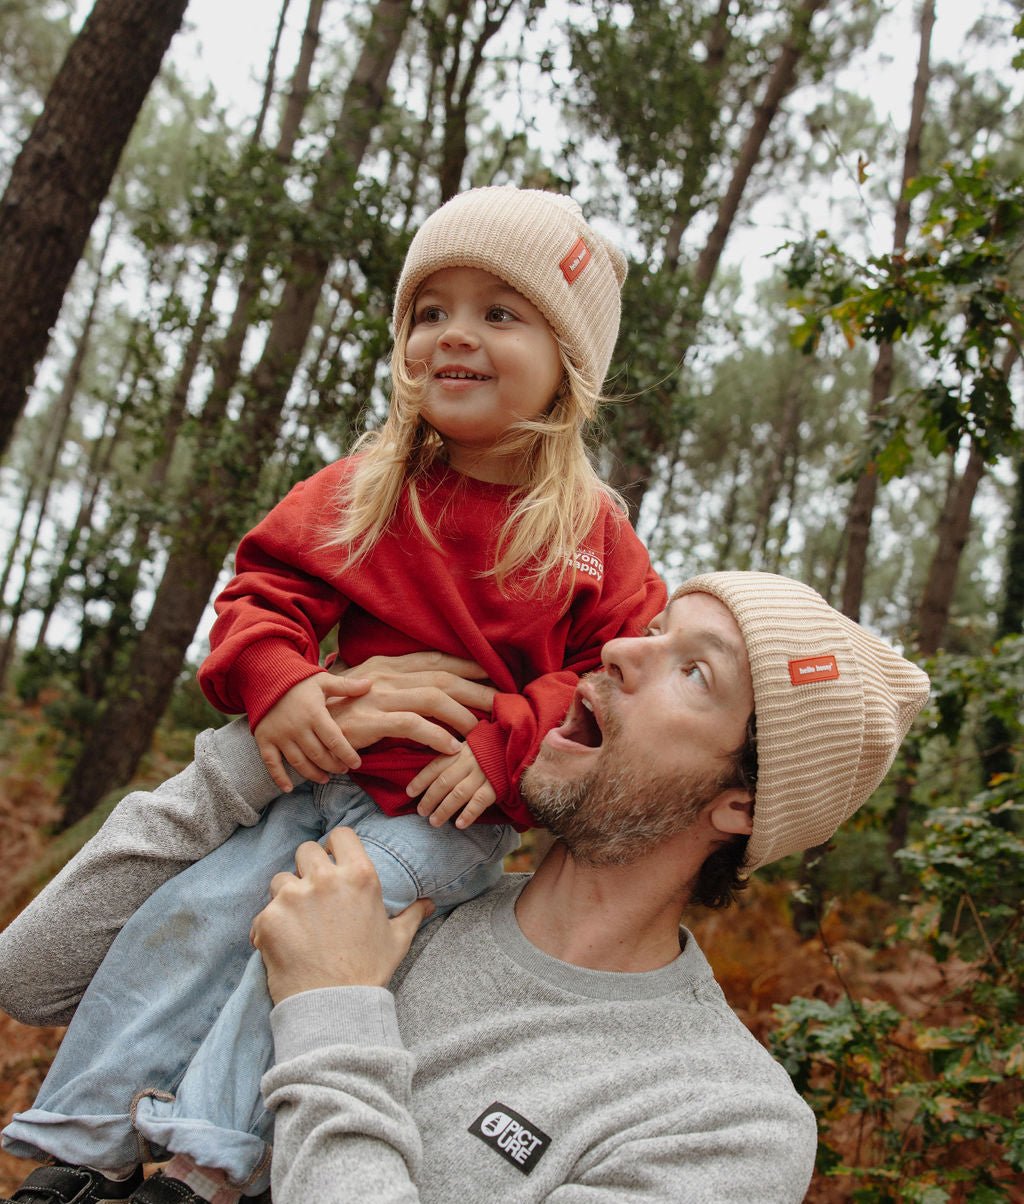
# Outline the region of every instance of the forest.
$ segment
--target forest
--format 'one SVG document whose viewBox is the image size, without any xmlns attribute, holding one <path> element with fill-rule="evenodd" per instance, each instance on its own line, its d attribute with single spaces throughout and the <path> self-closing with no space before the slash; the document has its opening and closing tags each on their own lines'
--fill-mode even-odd
<svg viewBox="0 0 1024 1204">
<path fill-rule="evenodd" d="M 782 572 L 810 583 L 845 614 L 892 640 L 932 675 L 932 696 L 881 789 L 830 845 L 762 872 L 737 907 L 693 922 L 733 1007 L 784 1064 L 819 1118 L 819 1154 L 809 1201 L 1024 1202 L 1024 712 L 1024 364 L 1024 4 L 1012 0 L 394 0 L 268 0 L 244 88 L 214 82 L 197 54 L 205 6 L 185 0 L 0 0 L 0 828 L 6 849 L 1 924 L 89 837 L 127 788 L 160 781 L 188 760 L 195 731 L 223 722 L 195 686 L 216 592 L 229 576 L 237 539 L 294 484 L 336 458 L 385 415 L 392 293 L 412 232 L 439 203 L 466 188 L 499 182 L 569 192 L 629 256 L 622 325 L 592 453 L 669 584 L 718 567 Z M 4 1118 L 29 1102 L 60 1036 L 4 1022 L 0 1090 Z M 20 1183 L 25 1165 L 1 1158 L 0 1189 Z"/>
</svg>

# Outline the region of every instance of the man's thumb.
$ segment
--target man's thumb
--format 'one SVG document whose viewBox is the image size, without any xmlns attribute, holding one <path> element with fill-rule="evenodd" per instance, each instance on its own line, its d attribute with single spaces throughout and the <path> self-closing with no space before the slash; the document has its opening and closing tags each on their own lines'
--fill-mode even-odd
<svg viewBox="0 0 1024 1204">
<path fill-rule="evenodd" d="M 422 898 L 415 901 L 391 920 L 391 924 L 403 944 L 403 955 L 408 949 L 417 931 L 422 923 L 434 913 L 435 907 L 434 903 L 429 898 Z"/>
</svg>

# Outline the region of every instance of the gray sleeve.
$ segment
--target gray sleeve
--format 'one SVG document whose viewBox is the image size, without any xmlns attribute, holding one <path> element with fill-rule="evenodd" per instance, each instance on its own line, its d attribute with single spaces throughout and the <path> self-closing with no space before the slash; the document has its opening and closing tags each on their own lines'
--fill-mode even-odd
<svg viewBox="0 0 1024 1204">
<path fill-rule="evenodd" d="M 421 1199 L 416 1184 L 422 1157 L 420 1134 L 410 1111 L 414 1059 L 401 1042 L 392 993 L 377 987 L 347 987 L 307 991 L 284 1000 L 271 1014 L 277 1064 L 262 1079 L 263 1096 L 275 1115 L 274 1156 L 272 1166 L 272 1193 L 277 1204 L 333 1203 L 345 1200 L 371 1200 L 378 1204 L 410 1204 Z"/>
<path fill-rule="evenodd" d="M 0 1006 L 21 1022 L 40 1025 L 66 1024 L 119 929 L 158 886 L 222 843 L 240 825 L 255 825 L 264 807 L 280 793 L 267 773 L 244 717 L 221 728 L 200 733 L 195 742 L 195 761 L 153 792 L 132 792 L 119 803 L 98 832 L 0 935 Z"/>
</svg>

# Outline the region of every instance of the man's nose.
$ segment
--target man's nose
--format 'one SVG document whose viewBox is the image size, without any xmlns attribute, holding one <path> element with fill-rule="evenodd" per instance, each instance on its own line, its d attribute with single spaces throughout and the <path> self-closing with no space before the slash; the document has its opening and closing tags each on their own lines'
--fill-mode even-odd
<svg viewBox="0 0 1024 1204">
<path fill-rule="evenodd" d="M 601 658 L 605 671 L 627 690 L 635 688 L 641 678 L 645 664 L 650 660 L 651 640 L 647 637 L 620 637 L 607 642 L 602 649 Z"/>
</svg>

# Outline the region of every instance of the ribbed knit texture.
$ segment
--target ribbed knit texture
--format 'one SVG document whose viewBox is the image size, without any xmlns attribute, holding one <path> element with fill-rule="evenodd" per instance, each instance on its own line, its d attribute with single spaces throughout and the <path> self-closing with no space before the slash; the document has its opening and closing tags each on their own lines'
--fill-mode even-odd
<svg viewBox="0 0 1024 1204">
<path fill-rule="evenodd" d="M 822 844 L 869 798 L 885 776 L 909 727 L 927 700 L 930 683 L 925 673 L 877 637 L 831 607 L 811 588 L 786 577 L 756 572 L 726 572 L 703 575 L 686 582 L 676 594 L 709 593 L 728 605 L 743 634 L 750 663 L 757 721 L 758 771 L 753 831 L 748 847 L 747 868 L 751 870 L 794 852 Z M 790 663 L 835 657 L 838 676 L 792 683 Z"/>
<path fill-rule="evenodd" d="M 622 251 L 588 225 L 578 204 L 568 196 L 537 190 L 521 190 L 511 186 L 479 188 L 455 196 L 426 220 L 412 240 L 397 286 L 393 321 L 397 330 L 423 281 L 436 271 L 454 267 L 478 268 L 499 277 L 534 304 L 568 347 L 574 363 L 596 392 L 603 385 L 618 334 L 621 307 L 620 292 L 628 267 Z M 572 268 L 574 247 L 582 240 L 591 259 L 581 268 Z"/>
</svg>

